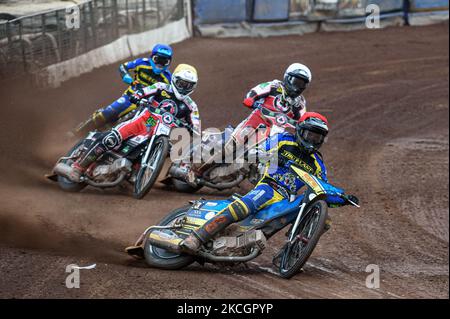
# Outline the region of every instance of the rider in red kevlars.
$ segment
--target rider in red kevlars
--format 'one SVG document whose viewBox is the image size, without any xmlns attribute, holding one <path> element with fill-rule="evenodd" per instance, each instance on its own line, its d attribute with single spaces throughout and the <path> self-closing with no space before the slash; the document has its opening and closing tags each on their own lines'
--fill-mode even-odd
<svg viewBox="0 0 450 319">
<path fill-rule="evenodd" d="M 283 81 L 278 80 L 274 80 L 270 82 L 262 83 L 250 90 L 243 102 L 244 105 L 250 108 L 255 107 L 255 102 L 259 102 L 266 108 L 272 111 L 285 113 L 286 115 L 295 120 L 299 120 L 302 115 L 306 112 L 306 101 L 302 94 L 312 81 L 312 73 L 308 67 L 299 63 L 294 63 L 289 66 L 285 72 Z"/>
<path fill-rule="evenodd" d="M 195 68 L 186 64 L 180 64 L 174 71 L 170 85 L 163 83 L 157 83 L 144 89 L 132 96 L 133 103 L 137 103 L 140 99 L 145 98 L 150 99 L 153 107 L 159 108 L 170 109 L 174 116 L 188 123 L 193 132 L 199 133 L 200 129 L 200 120 L 197 105 L 189 96 L 195 90 L 198 80 L 197 72 Z M 59 175 L 64 176 L 74 182 L 80 182 L 81 177 L 88 167 L 107 151 L 116 148 L 125 140 L 131 137 L 138 136 L 147 136 L 150 130 L 148 129 L 152 124 L 150 111 L 146 108 L 133 118 L 114 127 L 111 131 L 100 134 L 97 140 L 71 165 L 64 163 L 59 163 L 54 167 L 54 172 Z"/>
</svg>

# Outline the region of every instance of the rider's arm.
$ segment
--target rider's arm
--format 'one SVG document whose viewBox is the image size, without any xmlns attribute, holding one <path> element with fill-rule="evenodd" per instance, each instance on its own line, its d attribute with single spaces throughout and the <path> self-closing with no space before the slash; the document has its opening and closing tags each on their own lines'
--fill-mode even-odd
<svg viewBox="0 0 450 319">
<path fill-rule="evenodd" d="M 126 62 L 120 65 L 119 70 L 121 76 L 123 81 L 126 83 L 131 85 L 133 81 L 133 79 L 130 73 L 130 71 L 134 71 L 139 65 L 143 65 L 147 63 L 149 59 L 144 58 L 140 58 L 135 60 Z"/>
<path fill-rule="evenodd" d="M 119 71 L 123 82 L 124 82 L 131 85 L 133 81 L 133 79 L 129 72 L 135 68 L 135 64 L 136 60 L 135 61 L 131 61 L 127 62 L 124 63 L 119 66 Z"/>
<path fill-rule="evenodd" d="M 247 94 L 246 97 L 243 102 L 244 106 L 251 108 L 253 108 L 254 102 L 259 99 L 265 97 L 269 95 L 272 88 L 271 83 L 272 82 L 267 82 L 258 85 L 250 90 Z"/>
<path fill-rule="evenodd" d="M 302 94 L 300 97 L 301 98 L 299 106 L 299 114 L 298 118 L 300 119 L 307 111 L 306 106 L 306 100 L 303 96 Z"/>
<path fill-rule="evenodd" d="M 130 102 L 136 104 L 142 99 L 147 98 L 147 99 L 151 96 L 155 95 L 161 88 L 160 83 L 157 83 L 150 86 L 145 87 L 136 91 L 134 94 L 129 96 Z"/>
<path fill-rule="evenodd" d="M 154 95 L 159 91 L 164 90 L 162 89 L 166 88 L 166 84 L 164 83 L 155 83 L 155 84 L 143 88 L 137 91 L 136 94 L 140 99 L 145 98 L 147 98 Z"/>
<path fill-rule="evenodd" d="M 270 154 L 276 154 L 282 146 L 287 145 L 297 145 L 295 138 L 292 134 L 286 133 L 279 133 L 275 135 L 266 140 L 265 145 L 265 151 Z"/>
<path fill-rule="evenodd" d="M 171 83 L 172 75 L 172 73 L 168 70 L 166 70 L 162 73 L 164 78 L 166 78 L 167 82 L 165 83 L 169 84 Z"/>
<path fill-rule="evenodd" d="M 192 129 L 195 135 L 196 134 L 200 134 L 201 132 L 201 124 L 199 112 L 197 104 L 196 104 L 190 97 L 186 98 L 184 102 L 187 104 L 190 110 L 190 124 L 192 125 Z"/>
<path fill-rule="evenodd" d="M 315 153 L 314 156 L 316 160 L 316 163 L 319 165 L 320 169 L 317 173 L 316 175 L 322 180 L 327 183 L 328 183 L 327 172 L 327 170 L 322 157 L 319 153 Z M 346 201 L 339 196 L 333 195 L 327 195 L 326 200 L 326 201 L 330 207 L 338 207 L 346 204 Z M 344 190 L 342 190 L 343 194 Z"/>
</svg>

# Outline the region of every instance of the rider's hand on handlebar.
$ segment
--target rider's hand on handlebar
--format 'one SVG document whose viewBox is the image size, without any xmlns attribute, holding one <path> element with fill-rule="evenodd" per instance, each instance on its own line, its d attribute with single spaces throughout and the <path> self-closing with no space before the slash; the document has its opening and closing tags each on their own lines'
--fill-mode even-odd
<svg viewBox="0 0 450 319">
<path fill-rule="evenodd" d="M 129 85 L 132 85 L 133 81 L 133 79 L 129 74 L 125 74 L 122 79 L 123 82 Z"/>
<path fill-rule="evenodd" d="M 244 105 L 245 106 L 251 108 L 252 108 L 254 103 L 255 103 L 255 100 L 252 98 L 251 97 L 244 99 L 243 103 Z"/>
<path fill-rule="evenodd" d="M 134 95 L 130 95 L 129 98 L 130 102 L 134 104 L 138 104 L 141 98 L 140 98 L 138 94 L 132 94 Z"/>
</svg>

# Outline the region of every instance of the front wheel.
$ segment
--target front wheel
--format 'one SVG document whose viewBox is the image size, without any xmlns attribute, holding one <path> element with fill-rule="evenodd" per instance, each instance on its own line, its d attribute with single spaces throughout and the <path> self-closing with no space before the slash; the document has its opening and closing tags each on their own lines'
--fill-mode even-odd
<svg viewBox="0 0 450 319">
<path fill-rule="evenodd" d="M 151 230 L 145 234 L 144 241 L 144 254 L 146 262 L 149 266 L 158 268 L 162 269 L 173 270 L 179 269 L 185 267 L 194 262 L 194 258 L 193 256 L 174 253 L 158 247 L 152 246 L 147 239 Z M 173 211 L 157 224 L 160 226 L 165 226 L 173 224 L 178 218 L 184 216 L 191 206 L 184 206 L 184 207 L 177 209 Z M 170 230 L 164 230 L 164 232 L 173 232 Z"/>
<path fill-rule="evenodd" d="M 279 271 L 282 277 L 288 279 L 295 275 L 304 265 L 310 256 L 317 244 L 323 232 L 327 215 L 327 211 L 328 207 L 326 201 L 320 200 L 311 205 L 308 210 L 304 213 L 304 217 L 297 229 L 292 243 L 288 242 L 282 249 Z"/>
<path fill-rule="evenodd" d="M 134 197 L 138 199 L 142 199 L 150 190 L 156 181 L 163 167 L 166 158 L 169 152 L 169 139 L 165 136 L 161 136 L 156 138 L 151 150 L 146 164 L 141 167 L 137 175 L 135 184 L 134 189 Z"/>
</svg>

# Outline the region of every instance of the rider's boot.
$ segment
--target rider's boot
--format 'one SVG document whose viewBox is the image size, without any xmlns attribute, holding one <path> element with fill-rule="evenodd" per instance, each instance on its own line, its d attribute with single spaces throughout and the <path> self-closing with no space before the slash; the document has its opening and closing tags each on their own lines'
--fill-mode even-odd
<svg viewBox="0 0 450 319">
<path fill-rule="evenodd" d="M 235 201 L 222 211 L 209 220 L 199 229 L 194 231 L 180 243 L 181 250 L 187 253 L 195 254 L 204 242 L 205 244 L 218 233 L 234 222 L 244 219 L 248 214 L 248 207 L 241 201 Z"/>
<path fill-rule="evenodd" d="M 80 123 L 75 129 L 74 131 L 74 135 L 78 137 L 83 137 L 87 135 L 90 131 L 97 130 L 103 128 L 108 121 L 107 120 L 103 114 L 101 109 L 96 111 L 95 111 L 89 119 L 84 122 Z"/>
<path fill-rule="evenodd" d="M 206 223 L 199 229 L 194 231 L 180 243 L 181 250 L 187 253 L 194 254 L 198 251 L 202 244 L 207 242 L 216 234 L 225 228 L 229 225 L 234 222 L 234 221 L 229 212 L 229 208 L 215 216 Z"/>
<path fill-rule="evenodd" d="M 102 155 L 107 151 L 107 147 L 101 142 L 102 138 L 99 138 L 99 140 L 93 143 L 88 149 L 84 151 L 78 159 L 70 165 L 66 163 L 59 163 L 55 166 L 53 170 L 55 174 L 66 177 L 73 182 L 78 183 L 81 181 L 81 177 L 88 167 L 98 159 Z"/>
</svg>

